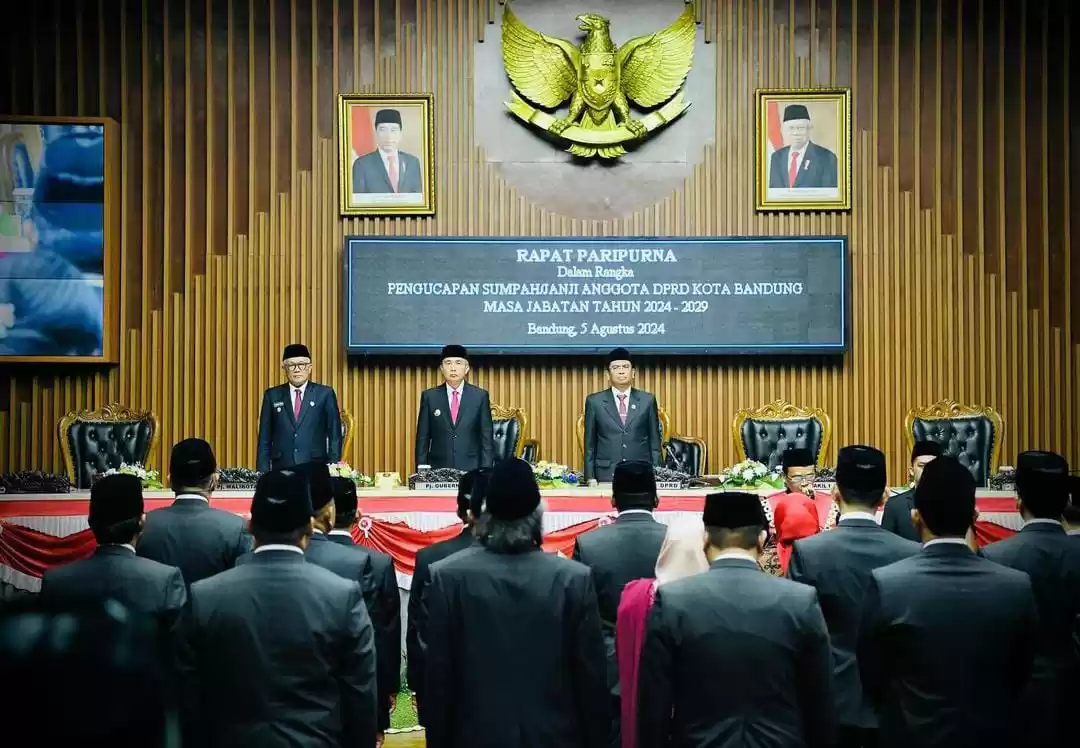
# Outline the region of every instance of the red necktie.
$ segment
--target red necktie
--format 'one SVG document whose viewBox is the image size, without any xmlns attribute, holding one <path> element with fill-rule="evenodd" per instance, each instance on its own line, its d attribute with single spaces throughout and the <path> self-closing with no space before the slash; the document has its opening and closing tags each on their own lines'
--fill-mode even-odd
<svg viewBox="0 0 1080 748">
<path fill-rule="evenodd" d="M 298 420 L 301 412 L 302 402 L 301 397 L 301 393 L 299 389 L 295 389 L 294 392 L 295 397 L 294 402 L 294 419 Z"/>
<path fill-rule="evenodd" d="M 789 187 L 794 188 L 798 173 L 798 159 L 799 155 L 798 152 L 792 152 L 791 157 L 791 161 L 789 171 Z"/>
<path fill-rule="evenodd" d="M 398 185 L 399 181 L 397 157 L 396 153 L 388 156 L 388 176 L 394 192 L 398 192 Z"/>
<path fill-rule="evenodd" d="M 627 420 L 626 399 L 628 397 L 624 394 L 618 394 L 619 404 L 619 415 L 622 423 L 625 425 Z"/>
<path fill-rule="evenodd" d="M 456 390 L 452 390 L 452 400 L 450 410 L 452 421 L 455 425 L 458 419 L 459 407 L 459 392 Z"/>
</svg>

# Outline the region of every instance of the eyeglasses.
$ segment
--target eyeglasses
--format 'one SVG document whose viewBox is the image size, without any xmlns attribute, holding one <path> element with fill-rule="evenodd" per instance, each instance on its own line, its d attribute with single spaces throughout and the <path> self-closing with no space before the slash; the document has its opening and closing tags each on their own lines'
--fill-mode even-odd
<svg viewBox="0 0 1080 748">
<path fill-rule="evenodd" d="M 311 366 L 311 362 L 305 362 L 301 363 L 284 363 L 283 366 L 285 369 L 293 371 L 303 371 Z"/>
</svg>

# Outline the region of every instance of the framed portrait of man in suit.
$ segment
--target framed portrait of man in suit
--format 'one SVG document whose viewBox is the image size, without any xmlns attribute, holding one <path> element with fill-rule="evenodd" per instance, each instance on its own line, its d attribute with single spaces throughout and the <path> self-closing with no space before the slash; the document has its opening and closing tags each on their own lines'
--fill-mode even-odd
<svg viewBox="0 0 1080 748">
<path fill-rule="evenodd" d="M 429 94 L 393 95 L 340 94 L 339 99 L 339 178 L 342 215 L 432 215 L 435 211 L 433 96 Z"/>
<path fill-rule="evenodd" d="M 847 88 L 813 89 L 761 89 L 756 92 L 756 208 L 760 211 L 841 211 L 851 209 L 851 90 Z"/>
</svg>

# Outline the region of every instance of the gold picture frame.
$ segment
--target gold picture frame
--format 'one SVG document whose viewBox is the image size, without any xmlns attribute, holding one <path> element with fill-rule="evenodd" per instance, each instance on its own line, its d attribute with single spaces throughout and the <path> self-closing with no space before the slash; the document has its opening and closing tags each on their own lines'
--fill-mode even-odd
<svg viewBox="0 0 1080 748">
<path fill-rule="evenodd" d="M 755 203 L 757 211 L 846 211 L 851 209 L 852 177 L 851 143 L 852 139 L 851 88 L 786 89 L 760 89 L 756 91 L 755 157 L 756 191 Z M 793 153 L 795 145 L 802 146 Z"/>
<path fill-rule="evenodd" d="M 426 216 L 435 214 L 434 102 L 432 94 L 405 94 L 393 95 L 348 93 L 338 95 L 339 182 L 340 210 L 342 216 L 382 216 L 391 215 Z"/>
</svg>

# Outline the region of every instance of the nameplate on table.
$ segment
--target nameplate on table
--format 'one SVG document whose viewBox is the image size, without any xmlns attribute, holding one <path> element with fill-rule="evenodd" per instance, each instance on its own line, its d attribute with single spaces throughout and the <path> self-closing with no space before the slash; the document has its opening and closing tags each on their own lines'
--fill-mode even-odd
<svg viewBox="0 0 1080 748">
<path fill-rule="evenodd" d="M 811 485 L 815 491 L 826 492 L 831 492 L 835 486 L 835 481 L 816 481 Z"/>
<path fill-rule="evenodd" d="M 440 482 L 424 483 L 418 482 L 414 484 L 414 490 L 458 490 L 458 482 Z"/>
<path fill-rule="evenodd" d="M 663 491 L 672 490 L 680 490 L 684 488 L 684 486 L 681 482 L 675 481 L 669 481 L 665 482 L 657 482 L 657 490 Z"/>
</svg>

